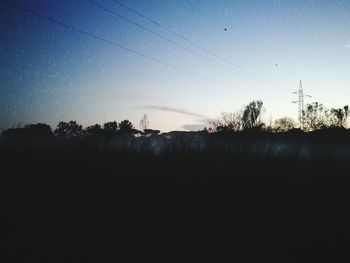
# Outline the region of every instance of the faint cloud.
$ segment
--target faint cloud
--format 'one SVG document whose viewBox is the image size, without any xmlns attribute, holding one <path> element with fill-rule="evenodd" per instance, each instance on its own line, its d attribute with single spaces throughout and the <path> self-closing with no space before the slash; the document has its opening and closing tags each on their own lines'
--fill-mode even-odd
<svg viewBox="0 0 350 263">
<path fill-rule="evenodd" d="M 146 106 L 140 108 L 147 109 L 151 109 L 158 110 L 162 111 L 173 112 L 186 115 L 197 117 L 207 120 L 210 120 L 211 118 L 207 116 L 197 113 L 191 112 L 186 110 L 175 108 L 170 107 L 166 106 Z"/>
<path fill-rule="evenodd" d="M 346 49 L 350 49 L 350 44 L 346 44 L 345 47 Z"/>
<path fill-rule="evenodd" d="M 157 97 L 145 95 L 117 95 L 115 96 L 109 96 L 111 97 L 121 99 L 127 99 L 131 100 L 136 99 L 143 99 L 147 100 L 145 99 L 154 99 Z"/>
<path fill-rule="evenodd" d="M 132 100 L 149 100 L 158 98 L 154 96 L 142 95 L 134 95 L 130 94 L 132 95 L 113 95 L 109 96 L 105 95 L 106 96 L 99 96 L 101 97 L 107 99 L 105 98 L 111 99 L 115 99 Z"/>
</svg>

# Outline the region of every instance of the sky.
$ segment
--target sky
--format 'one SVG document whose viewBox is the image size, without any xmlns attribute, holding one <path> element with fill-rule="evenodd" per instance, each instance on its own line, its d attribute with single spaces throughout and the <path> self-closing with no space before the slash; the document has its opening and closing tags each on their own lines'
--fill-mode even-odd
<svg viewBox="0 0 350 263">
<path fill-rule="evenodd" d="M 317 101 L 330 108 L 350 104 L 350 1 L 296 0 L 243 1 L 223 0 L 52 0 L 0 0 L 0 130 L 30 123 L 43 122 L 55 127 L 59 121 L 75 120 L 84 126 L 116 120 L 129 119 L 137 129 L 142 116 L 147 113 L 150 128 L 163 131 L 200 129 L 208 124 L 208 120 L 217 118 L 221 112 L 237 111 L 254 99 L 263 99 L 265 109 L 264 116 L 265 122 L 285 116 L 297 119 L 298 107 L 290 101 L 298 99 L 291 93 L 298 89 L 300 79 L 303 84 L 304 92 L 313 96 L 304 102 Z"/>
</svg>

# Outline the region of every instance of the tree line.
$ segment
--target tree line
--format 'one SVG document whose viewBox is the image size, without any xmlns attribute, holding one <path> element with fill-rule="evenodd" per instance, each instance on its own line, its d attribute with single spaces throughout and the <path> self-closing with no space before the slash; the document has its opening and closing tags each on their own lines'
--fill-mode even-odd
<svg viewBox="0 0 350 263">
<path fill-rule="evenodd" d="M 347 105 L 341 108 L 333 108 L 329 109 L 321 103 L 316 102 L 306 105 L 306 106 L 302 113 L 302 117 L 300 122 L 298 125 L 291 117 L 282 117 L 276 120 L 268 126 L 260 120 L 264 111 L 263 102 L 260 100 L 256 100 L 251 102 L 238 111 L 232 112 L 223 112 L 220 117 L 213 121 L 211 123 L 215 132 L 242 131 L 253 129 L 260 130 L 265 130 L 275 132 L 286 132 L 293 129 L 299 129 L 308 132 L 324 129 L 335 127 L 346 128 L 349 115 L 349 106 Z"/>
<path fill-rule="evenodd" d="M 335 127 L 346 128 L 349 115 L 349 106 L 345 106 L 341 108 L 334 108 L 328 109 L 321 103 L 315 102 L 307 105 L 302 113 L 301 123 L 297 124 L 291 117 L 283 117 L 276 120 L 268 125 L 262 122 L 262 115 L 265 110 L 261 100 L 254 100 L 239 110 L 234 112 L 224 112 L 217 118 L 210 122 L 210 128 L 205 128 L 202 132 L 208 132 L 221 133 L 247 131 L 252 130 L 257 131 L 286 132 L 294 129 L 298 129 L 305 132 L 310 132 Z M 137 130 L 129 120 L 124 120 L 120 122 L 114 121 L 107 122 L 102 125 L 98 124 L 90 125 L 85 128 L 81 125 L 74 121 L 65 122 L 61 121 L 53 131 L 49 125 L 43 123 L 29 124 L 22 127 L 9 129 L 2 132 L 2 137 L 41 136 L 75 137 L 84 136 L 99 136 L 120 135 L 129 136 L 137 134 L 147 136 L 158 135 L 161 131 L 151 129 Z"/>
<path fill-rule="evenodd" d="M 24 125 L 24 127 L 14 128 L 8 129 L 2 132 L 2 137 L 8 137 L 45 136 L 71 137 L 88 136 L 97 136 L 120 135 L 132 135 L 136 134 L 151 135 L 155 135 L 161 132 L 158 130 L 146 129 L 142 131 L 135 129 L 132 123 L 128 120 L 124 120 L 120 122 L 115 121 L 107 122 L 102 125 L 98 124 L 90 125 L 85 128 L 81 125 L 74 121 L 65 122 L 61 121 L 54 130 L 48 125 L 44 123 L 41 123 Z"/>
</svg>

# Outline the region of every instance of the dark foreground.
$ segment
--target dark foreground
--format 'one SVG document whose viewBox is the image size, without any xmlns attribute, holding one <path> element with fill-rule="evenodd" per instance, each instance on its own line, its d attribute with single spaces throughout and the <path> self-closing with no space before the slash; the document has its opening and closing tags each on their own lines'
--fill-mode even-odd
<svg viewBox="0 0 350 263">
<path fill-rule="evenodd" d="M 246 259 L 260 260 L 276 256 L 284 263 L 308 259 L 325 258 L 333 260 L 341 254 L 328 252 L 334 249 L 345 250 L 350 246 L 350 175 L 347 161 L 307 160 L 256 160 L 226 156 L 182 155 L 162 157 L 149 157 L 128 153 L 116 155 L 72 154 L 17 154 L 3 155 L 0 187 L 1 199 L 1 262 L 117 262 L 127 250 L 129 259 L 137 256 L 152 260 L 165 253 L 164 261 L 178 257 L 184 260 L 183 252 L 191 251 L 194 259 L 211 255 L 214 261 L 225 255 L 235 260 L 242 256 Z M 311 258 L 301 255 L 307 251 Z"/>
</svg>

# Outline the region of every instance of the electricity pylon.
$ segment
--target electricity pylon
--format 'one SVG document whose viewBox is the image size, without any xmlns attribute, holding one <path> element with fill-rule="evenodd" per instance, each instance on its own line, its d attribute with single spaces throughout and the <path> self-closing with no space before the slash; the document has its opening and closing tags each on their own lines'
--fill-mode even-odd
<svg viewBox="0 0 350 263">
<path fill-rule="evenodd" d="M 140 121 L 140 128 L 143 132 L 145 129 L 148 129 L 149 123 L 148 117 L 147 114 L 144 114 L 142 119 Z"/>
<path fill-rule="evenodd" d="M 298 100 L 294 101 L 291 102 L 297 104 L 298 104 L 298 119 L 300 127 L 301 128 L 303 128 L 303 123 L 304 105 L 304 98 L 307 97 L 311 97 L 310 95 L 304 94 L 302 85 L 302 81 L 300 79 L 299 89 L 296 91 L 291 93 L 298 95 Z"/>
</svg>

